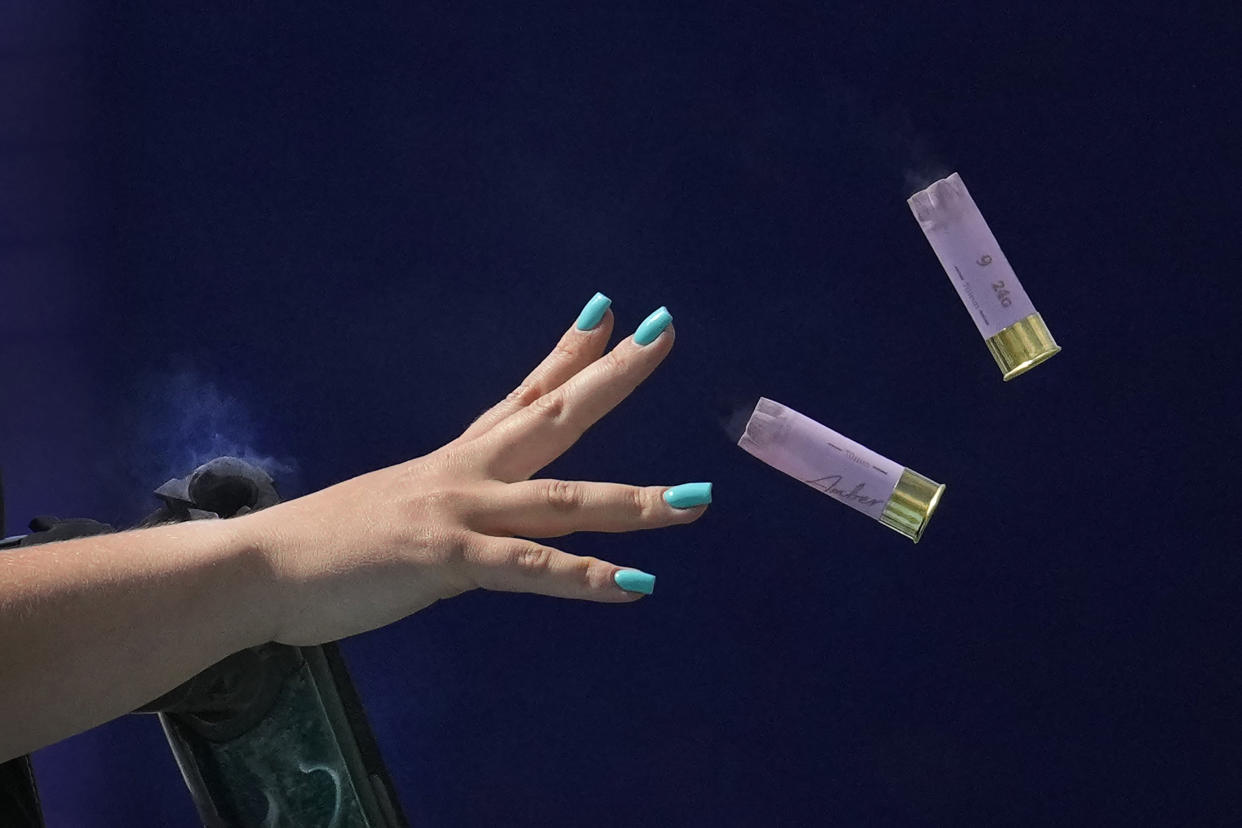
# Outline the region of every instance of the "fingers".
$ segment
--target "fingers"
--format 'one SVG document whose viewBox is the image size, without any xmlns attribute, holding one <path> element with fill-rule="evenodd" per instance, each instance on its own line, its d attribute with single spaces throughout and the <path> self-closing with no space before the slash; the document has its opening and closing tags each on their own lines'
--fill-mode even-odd
<svg viewBox="0 0 1242 828">
<path fill-rule="evenodd" d="M 476 585 L 484 589 L 512 592 L 526 592 L 564 598 L 616 603 L 632 602 L 651 592 L 654 585 L 654 577 L 636 570 L 623 568 L 595 558 L 574 556 L 554 548 L 515 538 L 502 538 L 474 535 L 469 540 L 463 559 L 467 577 Z M 629 589 L 622 588 L 615 576 L 623 572 L 619 581 Z"/>
<path fill-rule="evenodd" d="M 611 336 L 614 318 L 609 306 L 611 300 L 601 294 L 596 294 L 583 310 L 577 322 L 563 335 L 555 348 L 507 397 L 480 416 L 458 439 L 461 443 L 478 437 L 515 412 L 520 410 L 559 386 L 595 360 L 603 353 Z"/>
<path fill-rule="evenodd" d="M 475 529 L 486 534 L 509 535 L 538 538 L 556 537 L 579 531 L 600 532 L 624 532 L 693 522 L 703 515 L 711 498 L 711 483 L 693 483 L 674 487 L 656 486 L 641 487 L 610 483 L 551 480 L 533 480 L 498 487 L 493 498 L 489 498 L 486 510 L 477 513 Z"/>
<path fill-rule="evenodd" d="M 672 348 L 675 335 L 668 310 L 661 308 L 640 325 L 637 337 L 628 337 L 607 354 L 592 363 L 563 384 L 507 418 L 471 444 L 482 455 L 480 459 L 489 475 L 507 482 L 525 480 L 567 450 L 585 431 L 624 399 L 651 374 Z"/>
</svg>

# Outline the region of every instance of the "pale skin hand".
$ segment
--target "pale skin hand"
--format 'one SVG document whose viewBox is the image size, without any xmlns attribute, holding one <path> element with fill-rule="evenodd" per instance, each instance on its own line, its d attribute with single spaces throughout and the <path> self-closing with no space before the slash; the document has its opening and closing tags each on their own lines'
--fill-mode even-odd
<svg viewBox="0 0 1242 828">
<path fill-rule="evenodd" d="M 694 522 L 707 506 L 677 509 L 663 501 L 664 486 L 639 487 L 608 483 L 530 479 L 633 391 L 670 352 L 675 337 L 671 324 L 650 345 L 640 346 L 631 335 L 605 355 L 614 317 L 609 310 L 595 329 L 583 332 L 571 326 L 551 353 L 516 390 L 474 422 L 461 436 L 429 455 L 359 477 L 235 521 L 249 524 L 271 567 L 277 585 L 273 641 L 304 646 L 342 638 L 392 623 L 437 601 L 475 588 L 524 592 L 612 603 L 634 602 L 644 596 L 620 589 L 613 577 L 622 567 L 593 558 L 579 557 L 525 538 L 553 538 L 580 531 L 621 532 Z"/>
<path fill-rule="evenodd" d="M 602 357 L 613 322 L 610 312 L 593 332 L 568 331 L 552 353 L 515 392 L 481 417 L 462 436 L 428 456 L 369 474 L 241 518 L 190 522 L 9 550 L 0 557 L 0 762 L 126 714 L 233 652 L 272 640 L 293 644 L 317 644 L 383 626 L 443 598 L 476 588 L 522 591 L 607 602 L 630 602 L 642 596 L 624 591 L 612 581 L 618 567 L 596 559 L 574 557 L 522 537 L 555 537 L 578 531 L 622 531 L 691 522 L 707 508 L 673 509 L 662 500 L 664 488 L 529 480 L 647 377 L 673 346 L 671 325 L 651 345 L 639 346 L 631 337 Z"/>
</svg>

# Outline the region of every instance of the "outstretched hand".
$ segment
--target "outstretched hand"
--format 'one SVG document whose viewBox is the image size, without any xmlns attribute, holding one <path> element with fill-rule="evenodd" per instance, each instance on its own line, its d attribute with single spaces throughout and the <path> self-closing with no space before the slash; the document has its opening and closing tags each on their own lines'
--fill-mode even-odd
<svg viewBox="0 0 1242 828">
<path fill-rule="evenodd" d="M 426 456 L 367 474 L 237 520 L 250 522 L 276 582 L 274 641 L 297 645 L 323 643 L 386 625 L 440 600 L 477 588 L 534 593 L 602 602 L 632 602 L 651 592 L 655 577 L 593 558 L 576 556 L 527 538 L 553 538 L 580 531 L 621 532 L 692 522 L 705 512 L 711 485 L 645 486 L 530 478 L 559 456 L 648 377 L 672 349 L 675 335 L 670 316 L 664 307 L 647 317 L 635 333 L 605 353 L 614 322 L 607 298 L 597 294 L 551 352 L 522 383 L 451 442 Z"/>
</svg>

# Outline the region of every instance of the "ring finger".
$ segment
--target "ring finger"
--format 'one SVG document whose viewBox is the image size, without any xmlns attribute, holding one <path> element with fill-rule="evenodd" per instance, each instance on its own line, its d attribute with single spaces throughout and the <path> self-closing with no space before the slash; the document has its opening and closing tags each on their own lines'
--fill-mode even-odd
<svg viewBox="0 0 1242 828">
<path fill-rule="evenodd" d="M 487 534 L 542 538 L 557 537 L 579 531 L 602 532 L 624 532 L 693 522 L 702 516 L 711 500 L 711 483 L 692 483 L 675 486 L 633 486 L 611 483 L 539 479 L 501 486 L 485 511 L 479 513 L 477 531 Z"/>
</svg>

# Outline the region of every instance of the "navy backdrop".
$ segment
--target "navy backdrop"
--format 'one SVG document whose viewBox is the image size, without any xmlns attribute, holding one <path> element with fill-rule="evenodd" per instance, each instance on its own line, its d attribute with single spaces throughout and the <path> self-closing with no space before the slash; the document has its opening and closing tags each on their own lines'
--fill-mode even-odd
<svg viewBox="0 0 1242 828">
<path fill-rule="evenodd" d="M 971 3 L 416 5 L 382 9 L 319 3 L 187 4 L 141 9 L 68 2 L 0 6 L 0 267 L 3 367 L 0 444 L 12 532 L 38 512 L 132 522 L 154 506 L 149 490 L 218 451 L 264 459 L 289 497 L 438 447 L 522 378 L 597 289 L 613 296 L 619 337 L 663 303 L 676 317 L 678 345 L 660 370 L 547 474 L 638 483 L 714 480 L 715 505 L 697 525 L 638 535 L 567 537 L 560 546 L 657 573 L 657 594 L 631 607 L 474 592 L 343 645 L 407 811 L 416 825 L 1212 824 L 1242 818 L 1239 771 L 1236 506 L 1237 416 L 1237 11 L 1229 4 Z M 771 396 L 948 485 L 944 503 L 918 546 L 764 466 L 732 445 L 723 422 L 760 395 Z M 1005 384 L 904 202 L 916 187 L 959 170 L 1065 352 L 1017 381 Z M 154 719 L 129 716 L 35 754 L 50 826 L 193 824 L 194 812 Z"/>
</svg>

